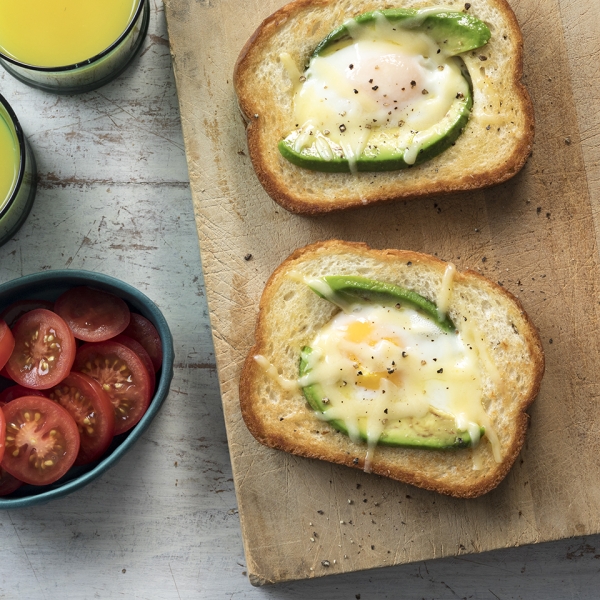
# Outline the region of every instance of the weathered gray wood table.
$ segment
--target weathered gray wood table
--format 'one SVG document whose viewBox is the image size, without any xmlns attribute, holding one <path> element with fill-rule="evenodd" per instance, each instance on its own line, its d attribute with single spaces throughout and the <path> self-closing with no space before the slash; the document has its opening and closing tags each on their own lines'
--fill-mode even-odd
<svg viewBox="0 0 600 600">
<path fill-rule="evenodd" d="M 199 252 L 162 5 L 154 0 L 150 32 L 141 56 L 123 76 L 101 90 L 77 97 L 57 97 L 34 91 L 0 71 L 0 91 L 14 107 L 36 153 L 39 167 L 39 193 L 30 218 L 16 237 L 0 249 L 0 282 L 47 269 L 73 268 L 99 271 L 122 279 L 140 288 L 162 308 L 171 326 L 176 348 L 175 375 L 168 399 L 149 431 L 118 465 L 87 488 L 44 507 L 0 513 L 0 599 L 202 599 L 307 598 L 339 600 L 356 598 L 515 599 L 539 600 L 598 598 L 600 579 L 600 535 L 506 550 L 254 589 L 247 578 L 203 285 Z"/>
</svg>

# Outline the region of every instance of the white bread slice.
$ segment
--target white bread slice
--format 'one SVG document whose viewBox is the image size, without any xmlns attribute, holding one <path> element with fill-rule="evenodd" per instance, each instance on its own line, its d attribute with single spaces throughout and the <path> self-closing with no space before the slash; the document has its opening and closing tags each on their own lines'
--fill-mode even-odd
<svg viewBox="0 0 600 600">
<path fill-rule="evenodd" d="M 261 24 L 242 50 L 235 67 L 234 82 L 240 108 L 246 121 L 249 152 L 258 178 L 268 194 L 290 212 L 305 214 L 315 214 L 376 203 L 479 189 L 500 183 L 515 175 L 524 165 L 531 151 L 534 128 L 533 108 L 528 94 L 522 83 L 522 37 L 515 15 L 506 0 L 472 0 L 467 4 L 462 0 L 402 0 L 392 3 L 386 0 L 296 0 L 277 11 Z M 474 105 L 470 119 L 455 145 L 431 160 L 413 168 L 387 172 L 351 174 L 317 172 L 295 166 L 280 155 L 277 144 L 294 129 L 291 83 L 279 55 L 287 52 L 301 72 L 315 47 L 326 35 L 349 18 L 377 9 L 390 8 L 424 8 L 437 6 L 465 12 L 486 22 L 493 36 L 484 47 L 459 55 L 464 61 L 473 79 Z"/>
<path fill-rule="evenodd" d="M 318 418 L 306 402 L 300 389 L 281 385 L 254 358 L 262 354 L 284 379 L 298 380 L 300 352 L 339 309 L 332 303 L 317 296 L 299 277 L 315 278 L 330 275 L 359 275 L 410 289 L 435 302 L 440 299 L 440 290 L 447 263 L 429 255 L 399 250 L 373 250 L 364 244 L 333 241 L 314 244 L 298 250 L 279 266 L 268 281 L 261 299 L 254 344 L 245 362 L 240 381 L 241 411 L 247 427 L 258 441 L 268 446 L 310 458 L 316 458 L 357 468 L 364 468 L 367 444 L 352 442 L 349 437 Z M 451 450 L 432 450 L 377 446 L 371 464 L 371 472 L 455 497 L 476 497 L 496 487 L 512 466 L 524 442 L 528 421 L 527 408 L 537 395 L 544 369 L 544 357 L 539 335 L 516 298 L 500 286 L 471 270 L 454 275 L 448 314 L 460 332 L 468 327 L 479 334 L 484 350 L 498 371 L 494 377 L 486 373 L 486 411 L 499 438 L 502 460 L 496 463 L 489 440 L 484 436 L 475 448 Z"/>
</svg>

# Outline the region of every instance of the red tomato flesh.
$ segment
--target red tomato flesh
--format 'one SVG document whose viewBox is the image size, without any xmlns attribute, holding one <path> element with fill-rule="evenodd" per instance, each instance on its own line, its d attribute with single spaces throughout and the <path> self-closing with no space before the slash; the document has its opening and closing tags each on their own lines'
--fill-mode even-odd
<svg viewBox="0 0 600 600">
<path fill-rule="evenodd" d="M 116 424 L 115 436 L 132 428 L 141 418 L 148 408 L 151 398 L 151 387 L 149 375 L 142 361 L 133 351 L 122 344 L 111 341 L 85 344 L 78 349 L 73 369 L 90 376 L 97 381 L 108 394 L 115 410 Z"/>
<path fill-rule="evenodd" d="M 161 368 L 163 356 L 161 340 L 157 330 L 151 322 L 141 315 L 135 313 L 131 313 L 130 323 L 123 333 L 133 339 L 139 342 L 145 349 L 148 353 L 152 361 L 155 372 Z"/>
<path fill-rule="evenodd" d="M 32 299 L 34 300 L 19 300 L 11 304 L 0 313 L 0 319 L 2 319 L 12 328 L 18 319 L 26 313 L 37 308 L 44 308 L 48 310 L 53 310 L 53 304 L 55 303 L 45 300 Z"/>
<path fill-rule="evenodd" d="M 6 365 L 7 374 L 18 384 L 34 389 L 48 389 L 59 383 L 71 371 L 76 349 L 75 340 L 71 331 L 64 321 L 56 313 L 43 309 L 36 309 L 27 313 L 17 321 L 13 329 L 13 333 L 15 340 L 15 347 Z"/>
<path fill-rule="evenodd" d="M 95 342 L 107 340 L 122 332 L 130 322 L 130 311 L 125 301 L 112 294 L 93 288 L 81 286 L 72 288 L 59 297 L 55 303 L 54 308 L 55 312 L 62 317 L 74 333 L 75 337 L 84 341 Z"/>
<path fill-rule="evenodd" d="M 147 352 L 141 344 L 135 340 L 123 334 L 120 334 L 111 340 L 122 344 L 134 351 L 141 360 L 149 376 L 150 382 L 150 395 L 153 396 L 155 390 L 156 380 L 156 376 L 151 358 Z"/>
<path fill-rule="evenodd" d="M 47 398 L 36 396 L 26 396 L 14 400 L 2 408 L 6 421 L 6 450 L 1 466 L 12 475 L 23 482 L 35 485 L 46 485 L 54 482 L 64 475 L 73 464 L 79 451 L 80 439 L 76 423 L 67 411 L 59 405 Z"/>
<path fill-rule="evenodd" d="M 13 385 L 0 392 L 0 408 L 5 404 L 6 404 L 17 398 L 25 396 L 38 396 L 47 397 L 47 394 L 41 391 L 32 389 L 26 388 L 20 385 Z"/>
<path fill-rule="evenodd" d="M 58 403 L 69 412 L 75 421 L 80 435 L 80 449 L 74 464 L 79 465 L 87 464 L 99 458 L 109 447 L 115 432 L 115 411 L 108 395 L 96 381 L 83 373 L 71 372 L 61 383 L 50 390 L 49 398 Z"/>
<path fill-rule="evenodd" d="M 14 336 L 7 324 L 4 320 L 0 320 L 0 370 L 4 368 L 10 357 L 13 351 L 15 344 Z"/>
<path fill-rule="evenodd" d="M 5 496 L 15 491 L 24 484 L 24 483 L 13 476 L 0 466 L 0 496 Z"/>
<path fill-rule="evenodd" d="M 6 426 L 5 417 L 3 412 L 0 408 L 0 463 L 5 451 L 5 444 Z"/>
</svg>

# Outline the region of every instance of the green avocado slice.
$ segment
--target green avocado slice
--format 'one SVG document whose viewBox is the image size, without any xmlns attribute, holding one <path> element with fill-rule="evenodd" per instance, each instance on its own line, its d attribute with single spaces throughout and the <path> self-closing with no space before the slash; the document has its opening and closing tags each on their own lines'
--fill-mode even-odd
<svg viewBox="0 0 600 600">
<path fill-rule="evenodd" d="M 405 147 L 399 148 L 393 133 L 382 129 L 372 136 L 368 145 L 356 161 L 356 169 L 360 172 L 379 172 L 405 169 L 430 160 L 454 144 L 468 121 L 473 103 L 471 86 L 469 77 L 469 92 L 461 97 L 455 99 L 450 110 L 430 134 L 427 141 L 420 149 L 414 163 L 408 164 L 405 159 Z M 329 159 L 324 159 L 315 144 L 304 148 L 299 152 L 294 148 L 295 142 L 300 133 L 296 130 L 279 142 L 278 147 L 282 156 L 297 166 L 317 171 L 334 173 L 351 171 L 349 161 L 342 155 L 335 155 Z"/>
<path fill-rule="evenodd" d="M 390 23 L 396 23 L 404 29 L 423 32 L 427 33 L 435 42 L 443 48 L 446 55 L 453 56 L 485 45 L 491 37 L 491 33 L 487 25 L 480 20 L 468 14 L 440 9 L 423 9 L 419 10 L 411 9 L 385 9 L 366 13 L 349 20 L 361 25 L 375 24 L 377 18 L 385 17 Z M 311 56 L 321 55 L 335 43 L 347 40 L 351 41 L 348 25 L 344 24 L 334 30 L 319 43 Z"/>
<path fill-rule="evenodd" d="M 406 304 L 421 311 L 445 331 L 453 333 L 456 329 L 449 317 L 440 318 L 436 305 L 417 293 L 395 285 L 358 276 L 327 276 L 321 278 L 331 290 L 332 294 L 326 294 L 314 284 L 309 286 L 319 296 L 337 304 L 356 302 L 390 304 Z M 383 445 L 430 449 L 458 449 L 472 446 L 472 440 L 469 432 L 458 430 L 454 419 L 429 412 L 424 418 L 408 418 L 387 427 L 377 443 Z M 314 411 L 326 415 L 328 409 L 320 384 L 313 384 L 303 388 L 303 393 L 308 403 Z M 309 372 L 308 358 L 313 349 L 307 346 L 302 349 L 299 368 L 300 378 Z M 337 430 L 347 435 L 348 431 L 342 420 L 327 418 L 327 422 Z M 359 426 L 359 435 L 362 440 L 368 441 L 367 432 Z M 482 426 L 481 436 L 486 432 Z"/>
<path fill-rule="evenodd" d="M 379 439 L 377 443 L 382 445 L 442 450 L 466 448 L 472 445 L 471 437 L 468 431 L 459 431 L 454 420 L 430 413 L 421 419 L 411 418 L 405 419 L 386 429 Z M 317 412 L 326 415 L 328 407 L 323 401 L 323 394 L 319 385 L 315 384 L 302 388 L 305 398 L 312 409 Z M 301 377 L 308 373 L 308 356 L 313 350 L 309 347 L 303 347 L 301 356 L 299 373 Z M 328 423 L 337 430 L 348 435 L 348 431 L 342 420 L 328 419 Z M 359 427 L 359 436 L 364 442 L 368 441 L 367 434 L 363 427 Z M 485 429 L 481 428 L 481 436 Z"/>
<path fill-rule="evenodd" d="M 280 154 L 294 165 L 311 170 L 331 173 L 346 172 L 379 172 L 399 170 L 422 164 L 440 154 L 454 144 L 467 124 L 473 104 L 472 82 L 466 67 L 461 61 L 461 72 L 467 83 L 467 92 L 458 94 L 443 119 L 429 129 L 421 132 L 402 132 L 397 128 L 386 128 L 374 129 L 366 147 L 351 165 L 341 147 L 320 135 L 321 139 L 301 148 L 297 149 L 297 141 L 303 134 L 302 128 L 295 129 L 277 144 Z M 311 57 L 326 55 L 333 47 L 337 49 L 346 42 L 351 43 L 352 39 L 349 32 L 350 21 L 365 27 L 376 23 L 377 19 L 384 18 L 406 30 L 425 32 L 443 49 L 446 56 L 454 56 L 484 45 L 491 37 L 490 30 L 482 21 L 464 13 L 432 9 L 415 10 L 407 9 L 388 9 L 361 14 L 337 28 L 319 43 Z M 416 139 L 420 139 L 416 159 L 407 148 Z M 328 146 L 324 155 L 321 146 Z"/>
<path fill-rule="evenodd" d="M 441 319 L 436 304 L 415 292 L 393 284 L 382 282 L 359 276 L 343 276 L 326 276 L 320 279 L 332 290 L 333 296 L 328 297 L 313 285 L 309 283 L 309 287 L 319 296 L 335 303 L 336 297 L 345 303 L 353 302 L 389 304 L 393 305 L 406 303 L 424 313 L 440 327 L 447 332 L 455 332 L 456 328 L 450 318 L 446 315 Z"/>
</svg>

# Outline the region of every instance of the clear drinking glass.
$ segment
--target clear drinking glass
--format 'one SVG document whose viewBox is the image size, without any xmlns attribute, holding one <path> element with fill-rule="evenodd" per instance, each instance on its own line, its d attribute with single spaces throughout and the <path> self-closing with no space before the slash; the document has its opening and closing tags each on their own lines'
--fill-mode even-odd
<svg viewBox="0 0 600 600">
<path fill-rule="evenodd" d="M 33 153 L 25 137 L 14 112 L 4 97 L 0 94 L 0 126 L 1 130 L 0 157 L 4 167 L 3 176 L 0 176 L 0 245 L 6 243 L 17 231 L 22 226 L 30 211 L 34 200 L 36 189 L 36 165 Z"/>
<path fill-rule="evenodd" d="M 42 67 L 24 63 L 0 51 L 0 63 L 8 72 L 21 81 L 33 87 L 57 94 L 75 94 L 91 91 L 111 81 L 123 72 L 140 49 L 148 29 L 150 13 L 149 0 L 139 0 L 135 13 L 126 29 L 108 48 L 96 55 L 78 63 L 59 67 Z"/>
</svg>

